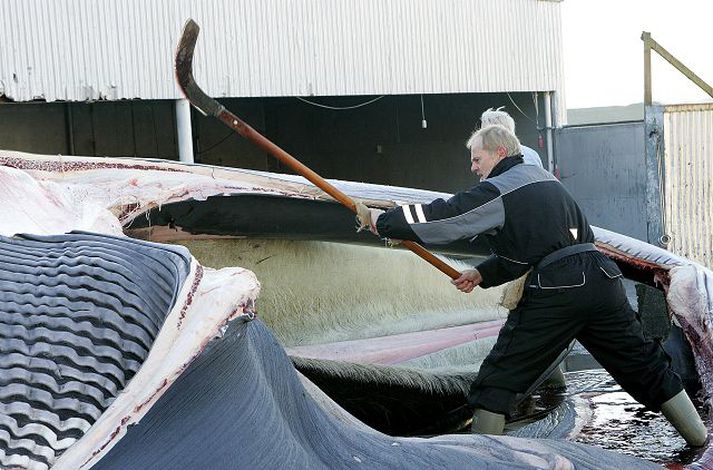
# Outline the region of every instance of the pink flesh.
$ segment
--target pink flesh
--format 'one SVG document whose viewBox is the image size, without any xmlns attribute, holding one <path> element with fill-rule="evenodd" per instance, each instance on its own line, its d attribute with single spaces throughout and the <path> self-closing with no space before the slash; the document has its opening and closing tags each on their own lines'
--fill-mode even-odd
<svg viewBox="0 0 713 470">
<path fill-rule="evenodd" d="M 365 339 L 346 341 L 324 344 L 287 348 L 288 354 L 305 358 L 322 359 L 360 363 L 379 364 L 396 364 L 419 357 L 480 339 L 497 335 L 504 321 L 492 321 L 446 328 Z"/>
</svg>

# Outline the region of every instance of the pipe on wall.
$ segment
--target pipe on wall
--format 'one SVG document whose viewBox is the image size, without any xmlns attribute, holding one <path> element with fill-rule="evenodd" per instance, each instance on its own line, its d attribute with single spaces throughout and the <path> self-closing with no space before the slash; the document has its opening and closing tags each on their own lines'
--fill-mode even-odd
<svg viewBox="0 0 713 470">
<path fill-rule="evenodd" d="M 552 131 L 553 127 L 552 112 L 551 91 L 544 92 L 545 123 L 547 152 L 547 161 L 548 169 L 551 173 L 555 173 L 553 145 L 553 136 Z"/>
<path fill-rule="evenodd" d="M 175 104 L 176 120 L 176 126 L 178 146 L 179 160 L 185 163 L 194 163 L 193 144 L 190 103 L 185 99 L 178 99 Z"/>
</svg>

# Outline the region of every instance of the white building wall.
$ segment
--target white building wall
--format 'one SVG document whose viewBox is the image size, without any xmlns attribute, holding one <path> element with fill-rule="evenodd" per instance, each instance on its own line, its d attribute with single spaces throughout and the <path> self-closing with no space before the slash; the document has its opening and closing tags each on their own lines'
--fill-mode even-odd
<svg viewBox="0 0 713 470">
<path fill-rule="evenodd" d="M 663 183 L 664 230 L 670 237 L 669 249 L 675 253 L 699 262 L 709 268 L 713 268 L 713 103 L 699 105 L 673 105 L 664 107 L 664 179 Z"/>
<path fill-rule="evenodd" d="M 533 0 L 21 0 L 0 0 L 3 12 L 0 22 L 0 92 L 17 101 L 35 100 L 172 99 L 180 97 L 173 78 L 173 53 L 186 18 L 193 17 L 202 28 L 196 53 L 195 75 L 199 83 L 210 95 L 235 97 L 499 92 L 508 91 L 556 91 L 560 116 L 564 116 L 560 2 Z"/>
</svg>

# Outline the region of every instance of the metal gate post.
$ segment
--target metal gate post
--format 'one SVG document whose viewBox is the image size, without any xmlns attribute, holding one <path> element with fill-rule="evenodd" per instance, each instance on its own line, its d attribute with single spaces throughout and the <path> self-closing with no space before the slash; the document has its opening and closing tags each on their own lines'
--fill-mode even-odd
<svg viewBox="0 0 713 470">
<path fill-rule="evenodd" d="M 664 135 L 663 128 L 664 106 L 645 106 L 644 116 L 645 120 L 645 154 L 646 176 L 646 205 L 647 239 L 648 243 L 658 246 L 665 247 L 668 242 L 668 238 L 665 233 L 665 215 L 664 211 L 665 193 L 664 152 Z"/>
</svg>

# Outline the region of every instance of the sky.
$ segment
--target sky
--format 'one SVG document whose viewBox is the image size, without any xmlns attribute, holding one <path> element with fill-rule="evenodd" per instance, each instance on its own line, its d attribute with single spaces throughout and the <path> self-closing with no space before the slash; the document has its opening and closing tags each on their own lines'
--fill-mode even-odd
<svg viewBox="0 0 713 470">
<path fill-rule="evenodd" d="M 656 41 L 706 82 L 713 87 L 713 0 L 565 0 L 561 3 L 566 104 L 567 108 L 626 105 L 643 102 L 643 42 L 640 38 L 642 31 L 648 31 Z M 652 51 L 652 100 L 665 104 L 713 102 L 712 98 L 668 64 L 665 60 Z"/>
</svg>

